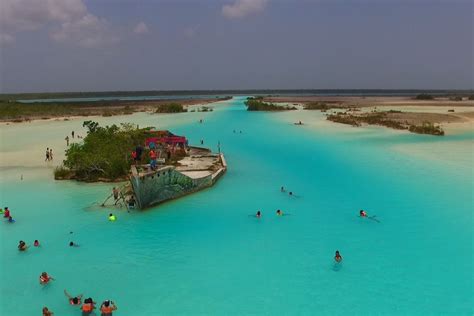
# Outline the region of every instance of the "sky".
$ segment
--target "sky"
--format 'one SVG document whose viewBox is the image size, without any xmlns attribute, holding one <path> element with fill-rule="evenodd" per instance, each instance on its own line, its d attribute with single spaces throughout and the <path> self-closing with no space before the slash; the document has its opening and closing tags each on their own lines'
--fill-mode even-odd
<svg viewBox="0 0 474 316">
<path fill-rule="evenodd" d="M 0 93 L 31 92 L 146 90 L 295 89 L 473 89 L 473 30 L 473 1 L 379 0 L 97 0 L 0 0 Z"/>
</svg>

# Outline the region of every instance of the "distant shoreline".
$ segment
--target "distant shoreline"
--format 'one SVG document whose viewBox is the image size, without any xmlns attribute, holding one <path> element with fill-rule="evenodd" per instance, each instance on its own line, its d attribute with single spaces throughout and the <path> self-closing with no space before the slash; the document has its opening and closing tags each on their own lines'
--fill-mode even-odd
<svg viewBox="0 0 474 316">
<path fill-rule="evenodd" d="M 474 90 L 464 89 L 251 89 L 233 90 L 165 90 L 161 91 L 157 90 L 129 91 L 100 91 L 78 92 L 49 92 L 43 93 L 39 92 L 29 93 L 0 93 L 0 100 L 21 100 L 44 99 L 95 98 L 112 98 L 135 97 L 165 97 L 169 96 L 174 97 L 210 96 L 217 97 L 222 97 L 232 95 L 258 95 L 279 97 L 280 96 L 360 96 L 413 96 L 423 93 L 439 96 L 462 95 L 468 96 L 474 94 Z"/>
<path fill-rule="evenodd" d="M 226 100 L 228 98 L 213 98 L 211 99 L 178 99 L 154 100 L 116 101 L 66 102 L 23 103 L 0 101 L 0 122 L 8 123 L 18 123 L 29 122 L 39 120 L 49 120 L 53 119 L 66 120 L 80 117 L 128 115 L 139 112 L 166 113 L 173 113 L 186 112 L 190 106 L 202 105 L 204 107 L 213 103 Z M 158 111 L 159 107 L 165 107 L 171 104 L 178 104 L 183 110 L 177 112 Z"/>
</svg>

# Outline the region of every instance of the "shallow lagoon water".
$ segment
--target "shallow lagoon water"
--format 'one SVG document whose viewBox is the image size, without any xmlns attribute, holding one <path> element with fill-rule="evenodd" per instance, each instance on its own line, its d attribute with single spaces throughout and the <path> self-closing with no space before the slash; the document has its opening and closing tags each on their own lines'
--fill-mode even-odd
<svg viewBox="0 0 474 316">
<path fill-rule="evenodd" d="M 438 138 L 370 128 L 354 131 L 338 125 L 294 126 L 285 117 L 286 113 L 246 113 L 242 98 L 220 103 L 214 112 L 156 116 L 145 114 L 99 119 L 104 123 L 125 121 L 171 129 L 178 134 L 186 134 L 194 145 L 201 139 L 216 150 L 218 140 L 229 164 L 228 173 L 212 188 L 143 212 L 113 211 L 119 219 L 113 223 L 106 221 L 109 210 L 96 207 L 110 192 L 111 184 L 86 184 L 52 180 L 52 167 L 43 163 L 43 147 L 53 146 L 59 160 L 66 132 L 80 129 L 81 121 L 35 123 L 1 127 L 1 203 L 10 207 L 17 222 L 13 224 L 1 223 L 0 236 L 1 271 L 0 276 L 0 315 L 36 315 L 46 305 L 58 315 L 80 315 L 79 311 L 69 305 L 62 291 L 66 288 L 72 294 L 84 293 L 98 301 L 113 299 L 118 307 L 117 315 L 295 315 L 333 314 L 473 315 L 473 205 L 472 132 Z M 445 155 L 438 159 L 399 150 L 400 147 L 453 144 L 462 143 L 461 160 Z M 16 248 L 20 238 L 31 245 L 38 238 L 43 245 L 20 254 Z M 46 270 L 57 280 L 45 287 L 38 285 L 38 275 Z M 379 218 L 380 223 L 357 218 L 358 211 L 361 207 Z M 344 259 L 341 265 L 333 265 L 333 254 L 338 248 Z M 282 184 L 298 196 L 292 198 L 278 190 Z M 251 216 L 257 209 L 264 213 L 260 221 Z M 290 216 L 277 217 L 274 212 L 279 208 Z M 80 248 L 68 248 L 70 239 L 80 244 Z M 203 116 L 204 124 L 196 123 Z"/>
</svg>

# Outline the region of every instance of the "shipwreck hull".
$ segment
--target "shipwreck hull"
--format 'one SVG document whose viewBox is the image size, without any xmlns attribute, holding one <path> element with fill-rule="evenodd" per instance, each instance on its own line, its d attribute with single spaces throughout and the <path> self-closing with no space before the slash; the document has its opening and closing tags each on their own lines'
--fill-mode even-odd
<svg viewBox="0 0 474 316">
<path fill-rule="evenodd" d="M 188 176 L 194 171 L 179 171 L 173 166 L 164 166 L 152 172 L 141 174 L 137 171 L 135 167 L 132 167 L 132 174 L 130 180 L 134 193 L 137 204 L 140 209 L 145 209 L 163 202 L 181 197 L 204 189 L 212 186 L 226 170 L 226 165 L 224 157 L 220 153 L 219 158 L 222 166 L 214 172 L 201 176 Z"/>
</svg>

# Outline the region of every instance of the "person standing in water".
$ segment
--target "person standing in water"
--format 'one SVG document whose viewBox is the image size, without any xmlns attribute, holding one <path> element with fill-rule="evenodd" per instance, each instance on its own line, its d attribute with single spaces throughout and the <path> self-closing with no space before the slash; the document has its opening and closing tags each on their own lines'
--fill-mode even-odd
<svg viewBox="0 0 474 316">
<path fill-rule="evenodd" d="M 261 218 L 261 212 L 259 211 L 258 210 L 255 216 L 258 218 Z"/>
<path fill-rule="evenodd" d="M 360 210 L 359 214 L 361 218 L 362 217 L 367 217 L 367 214 L 364 210 Z"/>
<path fill-rule="evenodd" d="M 335 259 L 336 262 L 339 263 L 342 261 L 342 257 L 339 252 L 340 251 L 336 250 L 334 259 Z"/>
<path fill-rule="evenodd" d="M 113 311 L 117 310 L 117 308 L 114 302 L 109 300 L 105 300 L 100 307 L 101 315 L 102 316 L 112 316 Z"/>
<path fill-rule="evenodd" d="M 85 316 L 92 315 L 94 308 L 95 310 L 95 305 L 96 303 L 91 299 L 93 298 L 89 298 L 85 299 L 83 304 L 81 308 L 82 312 L 82 315 Z"/>
<path fill-rule="evenodd" d="M 35 240 L 34 243 L 34 247 L 39 247 L 40 245 L 39 241 L 37 240 Z"/>
<path fill-rule="evenodd" d="M 5 207 L 3 215 L 4 218 L 9 218 L 10 216 L 10 211 L 8 207 Z"/>
<path fill-rule="evenodd" d="M 116 202 L 119 198 L 119 190 L 115 187 L 113 187 L 113 193 L 114 199 Z"/>
</svg>

